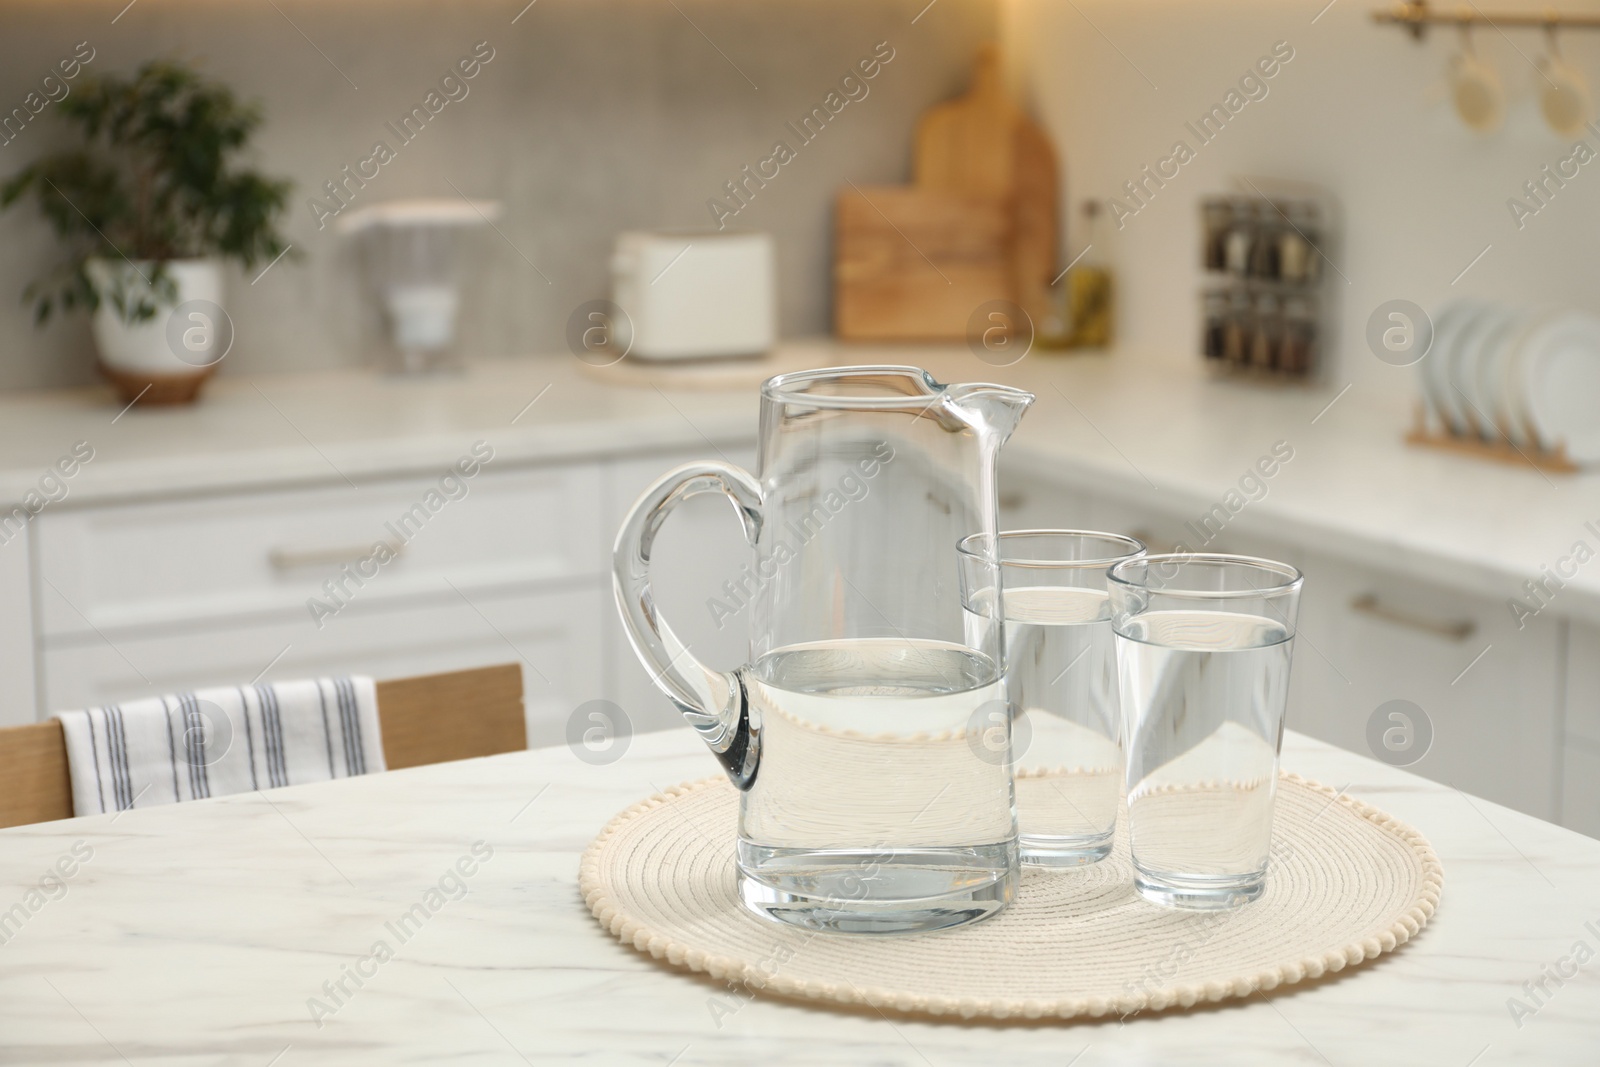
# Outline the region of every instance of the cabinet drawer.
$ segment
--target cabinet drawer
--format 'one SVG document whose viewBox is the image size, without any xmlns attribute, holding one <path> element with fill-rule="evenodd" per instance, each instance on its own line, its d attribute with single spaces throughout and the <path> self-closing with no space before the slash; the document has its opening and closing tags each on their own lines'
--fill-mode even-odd
<svg viewBox="0 0 1600 1067">
<path fill-rule="evenodd" d="M 1044 528 L 1072 528 L 1096 530 L 1136 537 L 1144 541 L 1151 553 L 1173 552 L 1181 546 L 1187 551 L 1234 552 L 1266 556 L 1291 562 L 1281 546 L 1239 532 L 1231 527 L 1222 529 L 1204 525 L 1209 517 L 1194 508 L 1196 514 L 1186 519 L 1175 510 L 1155 508 L 1117 498 L 1056 487 L 1042 478 L 1025 476 L 1005 477 L 1002 471 L 999 499 L 1001 529 Z"/>
<path fill-rule="evenodd" d="M 1362 754 L 1375 754 L 1368 742 L 1368 720 L 1389 700 L 1407 700 L 1421 709 L 1432 726 L 1432 747 L 1408 770 L 1544 819 L 1555 817 L 1560 737 L 1559 678 L 1562 625 L 1552 618 L 1535 618 L 1521 631 L 1503 604 L 1309 554 L 1303 561 L 1306 580 L 1293 672 L 1289 726 Z"/>
<path fill-rule="evenodd" d="M 1081 492 L 1057 486 L 1036 477 L 1008 472 L 1003 463 L 999 475 L 998 505 L 1000 529 L 1038 529 L 1085 528 L 1090 526 L 1087 498 Z"/>
<path fill-rule="evenodd" d="M 1568 626 L 1565 724 L 1566 735 L 1587 741 L 1593 749 L 1600 750 L 1600 629 L 1588 624 L 1573 623 Z"/>
<path fill-rule="evenodd" d="M 1593 746 L 1569 740 L 1564 749 L 1562 824 L 1570 829 L 1600 839 L 1600 745 Z"/>
<path fill-rule="evenodd" d="M 96 635 L 64 640 L 44 653 L 46 710 L 84 707 L 202 687 L 357 672 L 381 678 L 404 677 L 511 662 L 521 662 L 530 747 L 562 743 L 566 718 L 580 703 L 600 697 L 601 591 L 597 580 L 563 592 L 510 596 L 473 593 L 469 602 L 455 595 L 435 603 L 373 610 L 354 606 L 318 631 L 299 620 L 158 636 L 117 636 L 112 644 Z"/>
<path fill-rule="evenodd" d="M 447 580 L 461 587 L 521 587 L 544 580 L 591 576 L 600 570 L 594 547 L 600 534 L 597 467 L 590 465 L 505 471 L 483 468 L 474 478 L 421 478 L 257 494 L 111 506 L 44 514 L 36 526 L 43 635 L 136 633 L 144 628 L 297 616 L 310 620 L 309 597 L 339 607 L 323 585 L 334 579 L 350 604 L 374 604 L 449 591 Z M 373 552 L 380 542 L 397 555 L 387 562 Z M 346 566 L 355 577 L 340 577 Z"/>
<path fill-rule="evenodd" d="M 0 727 L 25 724 L 34 721 L 36 710 L 32 578 L 28 551 L 32 530 L 26 527 L 0 546 L 0 677 L 5 678 L 5 687 L 0 692 Z"/>
</svg>

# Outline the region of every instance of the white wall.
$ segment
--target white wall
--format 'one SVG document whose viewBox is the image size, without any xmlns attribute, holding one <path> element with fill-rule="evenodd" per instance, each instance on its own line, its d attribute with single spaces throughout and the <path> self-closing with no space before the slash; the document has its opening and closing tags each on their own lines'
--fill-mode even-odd
<svg viewBox="0 0 1600 1067">
<path fill-rule="evenodd" d="M 1197 143 L 1183 126 L 1210 108 L 1274 42 L 1289 41 L 1295 56 L 1269 83 L 1268 96 L 1250 104 L 1117 235 L 1121 293 L 1120 331 L 1130 359 L 1193 360 L 1196 342 L 1198 197 L 1231 188 L 1231 176 L 1242 173 L 1318 182 L 1335 193 L 1345 209 L 1345 239 L 1333 258 L 1344 275 L 1341 341 L 1334 377 L 1376 387 L 1410 388 L 1410 375 L 1378 363 L 1361 340 L 1368 315 L 1382 301 L 1405 297 L 1431 309 L 1455 293 L 1526 302 L 1554 301 L 1600 310 L 1600 161 L 1589 165 L 1519 232 L 1505 203 L 1543 166 L 1569 154 L 1571 142 L 1547 130 L 1538 111 L 1533 67 L 1545 44 L 1539 31 L 1478 32 L 1475 47 L 1500 70 L 1509 96 L 1507 121 L 1497 134 L 1472 134 L 1454 117 L 1445 88 L 1444 69 L 1460 40 L 1454 28 L 1433 31 L 1421 45 L 1399 29 L 1372 23 L 1373 0 L 1339 0 L 1312 24 L 1326 0 L 1290 3 L 1253 0 L 1207 3 L 1155 0 L 1007 0 L 1003 16 L 1018 78 L 1057 144 L 1071 200 L 1112 195 L 1181 137 Z M 1600 86 L 1600 33 L 1564 37 L 1562 52 Z M 1493 249 L 1452 288 L 1452 281 L 1488 244 Z M 1495 8 L 1543 9 L 1527 0 L 1503 0 Z"/>
</svg>

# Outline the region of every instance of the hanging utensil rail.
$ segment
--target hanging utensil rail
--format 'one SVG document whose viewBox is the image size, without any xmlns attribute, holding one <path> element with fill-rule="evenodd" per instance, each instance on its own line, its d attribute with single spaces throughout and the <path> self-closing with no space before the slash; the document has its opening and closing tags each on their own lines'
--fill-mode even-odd
<svg viewBox="0 0 1600 1067">
<path fill-rule="evenodd" d="M 1498 28 L 1600 29 L 1600 14 L 1561 13 L 1553 10 L 1487 13 L 1474 6 L 1466 6 L 1453 10 L 1436 9 L 1423 0 L 1395 4 L 1388 8 L 1372 11 L 1375 23 L 1401 25 L 1420 41 L 1431 25 L 1484 25 Z"/>
</svg>

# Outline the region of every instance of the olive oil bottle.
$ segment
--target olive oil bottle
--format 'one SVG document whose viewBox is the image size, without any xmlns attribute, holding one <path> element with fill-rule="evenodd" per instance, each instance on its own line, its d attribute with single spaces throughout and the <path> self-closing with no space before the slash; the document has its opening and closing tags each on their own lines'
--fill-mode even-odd
<svg viewBox="0 0 1600 1067">
<path fill-rule="evenodd" d="M 1109 230 L 1105 223 L 1103 205 L 1098 200 L 1087 200 L 1082 205 L 1084 250 L 1075 264 L 1067 271 L 1062 289 L 1064 335 L 1060 346 L 1069 349 L 1102 349 L 1111 346 L 1114 334 L 1114 287 L 1109 254 Z"/>
</svg>

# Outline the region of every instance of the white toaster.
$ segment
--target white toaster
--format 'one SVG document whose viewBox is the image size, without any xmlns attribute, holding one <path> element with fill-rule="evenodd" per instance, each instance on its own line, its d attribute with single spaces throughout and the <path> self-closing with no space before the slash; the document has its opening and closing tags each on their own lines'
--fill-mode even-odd
<svg viewBox="0 0 1600 1067">
<path fill-rule="evenodd" d="M 613 325 L 613 339 L 633 358 L 658 361 L 758 356 L 770 351 L 775 341 L 775 270 L 771 235 L 755 232 L 681 231 L 635 231 L 619 234 L 612 262 L 613 301 L 624 313 Z"/>
</svg>

